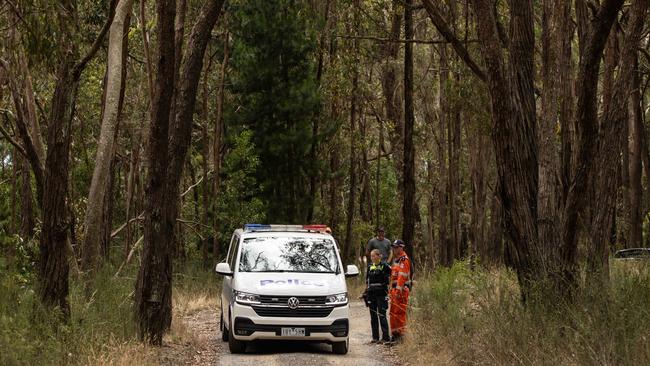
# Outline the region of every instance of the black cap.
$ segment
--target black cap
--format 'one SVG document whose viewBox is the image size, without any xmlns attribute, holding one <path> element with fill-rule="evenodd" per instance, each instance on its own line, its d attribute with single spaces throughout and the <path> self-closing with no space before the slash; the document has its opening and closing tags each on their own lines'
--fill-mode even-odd
<svg viewBox="0 0 650 366">
<path fill-rule="evenodd" d="M 376 232 L 385 232 L 384 227 L 377 227 Z"/>
<path fill-rule="evenodd" d="M 405 243 L 400 239 L 396 239 L 391 245 L 393 247 L 405 247 Z"/>
</svg>

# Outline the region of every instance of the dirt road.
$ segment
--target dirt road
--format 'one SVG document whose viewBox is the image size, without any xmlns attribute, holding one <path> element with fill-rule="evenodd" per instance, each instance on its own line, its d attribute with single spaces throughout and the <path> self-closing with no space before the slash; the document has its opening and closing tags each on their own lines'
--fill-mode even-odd
<svg viewBox="0 0 650 366">
<path fill-rule="evenodd" d="M 348 355 L 335 355 L 331 353 L 331 346 L 326 344 L 311 344 L 296 342 L 285 342 L 273 341 L 255 342 L 248 346 L 246 354 L 234 355 L 229 353 L 227 343 L 221 341 L 218 321 L 219 317 L 218 311 L 210 309 L 200 311 L 184 319 L 184 325 L 196 340 L 195 345 L 170 345 L 170 349 L 160 358 L 163 365 L 179 364 L 233 366 L 293 365 L 298 366 L 306 365 L 311 366 L 322 365 L 377 366 L 400 365 L 399 361 L 386 346 L 371 344 L 367 343 L 371 339 L 368 312 L 363 303 L 356 301 L 351 303 L 351 320 L 350 349 Z"/>
</svg>

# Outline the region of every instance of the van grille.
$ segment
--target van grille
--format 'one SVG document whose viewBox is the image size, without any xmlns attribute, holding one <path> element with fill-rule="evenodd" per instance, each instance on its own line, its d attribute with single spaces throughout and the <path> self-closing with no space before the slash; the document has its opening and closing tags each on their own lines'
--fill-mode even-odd
<svg viewBox="0 0 650 366">
<path fill-rule="evenodd" d="M 327 317 L 332 312 L 333 308 L 332 306 L 315 307 L 315 308 L 298 307 L 297 309 L 291 309 L 287 307 L 278 307 L 252 306 L 257 315 L 267 317 L 293 317 L 297 318 L 299 317 L 312 318 Z"/>
<path fill-rule="evenodd" d="M 285 296 L 265 295 L 260 296 L 260 301 L 262 304 L 285 305 L 288 303 L 288 299 L 294 296 Z M 295 296 L 299 301 L 300 305 L 324 305 L 326 302 L 326 296 Z"/>
</svg>

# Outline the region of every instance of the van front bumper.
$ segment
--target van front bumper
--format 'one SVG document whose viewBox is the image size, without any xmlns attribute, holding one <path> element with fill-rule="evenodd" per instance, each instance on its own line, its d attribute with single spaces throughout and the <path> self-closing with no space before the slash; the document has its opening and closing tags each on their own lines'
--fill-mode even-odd
<svg viewBox="0 0 650 366">
<path fill-rule="evenodd" d="M 232 310 L 233 324 L 230 335 L 238 340 L 249 341 L 259 339 L 272 339 L 295 340 L 313 341 L 336 342 L 346 341 L 349 334 L 349 305 L 335 307 L 327 317 L 312 318 L 282 317 L 264 317 L 260 316 L 254 311 L 252 307 L 235 303 Z M 305 336 L 298 336 L 294 337 L 282 336 L 282 328 L 305 328 Z"/>
</svg>

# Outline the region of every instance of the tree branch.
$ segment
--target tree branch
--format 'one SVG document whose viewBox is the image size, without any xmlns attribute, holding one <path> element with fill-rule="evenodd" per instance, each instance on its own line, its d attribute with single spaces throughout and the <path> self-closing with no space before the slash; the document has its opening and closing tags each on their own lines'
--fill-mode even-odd
<svg viewBox="0 0 650 366">
<path fill-rule="evenodd" d="M 452 43 L 446 39 L 422 40 L 412 39 L 413 40 L 400 39 L 396 39 L 384 38 L 372 36 L 365 36 L 343 35 L 336 35 L 336 38 L 353 39 L 366 40 L 370 40 L 378 42 L 386 42 L 401 43 L 408 44 L 406 43 L 419 44 L 443 44 Z M 479 41 L 476 38 L 471 40 L 463 41 L 458 41 L 464 43 L 475 43 Z"/>
<path fill-rule="evenodd" d="M 473 72 L 478 78 L 485 82 L 487 80 L 484 72 L 472 58 L 463 44 L 454 34 L 445 21 L 440 12 L 431 0 L 422 0 L 424 6 L 431 20 L 438 31 L 452 46 L 458 55 Z"/>
<path fill-rule="evenodd" d="M 19 152 L 21 154 L 27 158 L 27 154 L 24 149 L 6 130 L 1 124 L 0 126 L 0 132 L 10 144 L 14 146 Z M 7 122 L 9 121 L 9 114 L 11 114 L 11 112 L 7 110 L 1 109 L 0 110 L 4 115 Z"/>
<path fill-rule="evenodd" d="M 203 180 L 205 176 L 202 176 L 197 182 L 189 187 L 186 191 L 182 193 L 180 197 L 184 197 L 186 195 L 194 188 L 200 184 Z"/>
<path fill-rule="evenodd" d="M 85 57 L 78 62 L 74 67 L 72 73 L 74 80 L 78 80 L 89 61 L 93 58 L 103 43 L 105 37 L 109 30 L 113 20 L 115 13 L 115 11 L 118 0 L 111 0 L 109 8 L 109 14 L 106 20 L 93 44 L 88 52 Z"/>
<path fill-rule="evenodd" d="M 142 220 L 144 217 L 144 211 L 143 211 L 136 217 L 131 219 L 123 224 L 112 232 L 110 236 L 112 238 L 111 239 L 118 235 L 126 226 L 132 222 L 139 220 Z"/>
<path fill-rule="evenodd" d="M 181 223 L 188 227 L 198 236 L 199 236 L 202 241 L 205 240 L 204 236 L 192 225 L 194 222 L 186 220 L 178 219 L 176 221 Z"/>
<path fill-rule="evenodd" d="M 130 261 L 135 251 L 142 242 L 144 238 L 143 234 L 136 242 L 131 249 L 127 257 L 124 261 L 120 266 L 117 271 L 114 275 L 113 277 L 114 279 L 118 277 L 124 266 L 127 265 Z"/>
</svg>

